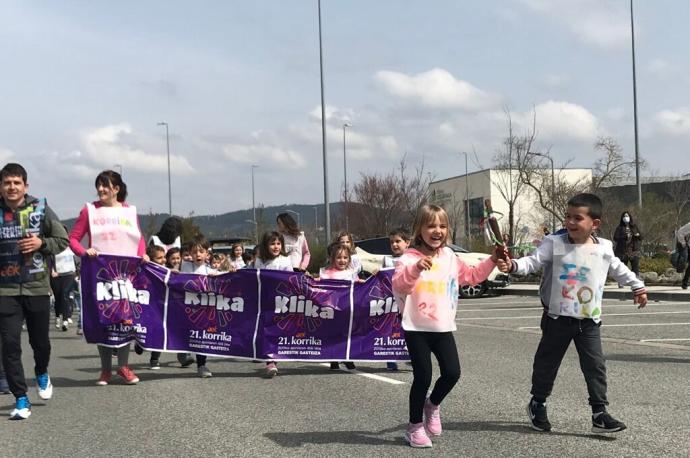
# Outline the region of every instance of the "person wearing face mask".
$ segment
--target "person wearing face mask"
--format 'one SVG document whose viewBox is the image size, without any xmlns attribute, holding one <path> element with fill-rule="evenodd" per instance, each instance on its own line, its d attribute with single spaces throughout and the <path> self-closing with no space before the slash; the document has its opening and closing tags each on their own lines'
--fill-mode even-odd
<svg viewBox="0 0 690 458">
<path fill-rule="evenodd" d="M 630 262 L 630 268 L 639 279 L 639 262 L 642 236 L 638 227 L 633 221 L 633 219 L 629 212 L 626 211 L 621 214 L 620 222 L 615 231 L 613 237 L 615 244 L 614 253 L 626 267 Z"/>
</svg>

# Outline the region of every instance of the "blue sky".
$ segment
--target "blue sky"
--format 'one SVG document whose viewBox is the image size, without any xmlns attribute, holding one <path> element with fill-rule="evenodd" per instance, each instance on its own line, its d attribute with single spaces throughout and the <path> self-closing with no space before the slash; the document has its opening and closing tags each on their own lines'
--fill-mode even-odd
<svg viewBox="0 0 690 458">
<path fill-rule="evenodd" d="M 173 210 L 180 215 L 221 213 L 251 206 L 250 165 L 256 163 L 256 201 L 267 204 L 323 202 L 317 17 L 316 0 L 254 1 L 41 2 L 4 0 L 0 2 L 0 55 L 4 58 L 0 94 L 0 161 L 19 161 L 28 168 L 31 193 L 46 196 L 61 217 L 75 216 L 83 203 L 94 198 L 93 180 L 100 170 L 121 164 L 132 201 L 142 211 L 167 211 L 167 183 L 164 129 L 155 124 L 167 120 L 171 135 Z M 330 191 L 331 200 L 337 200 L 342 182 L 342 124 L 348 121 L 348 182 L 353 183 L 361 172 L 388 172 L 406 154 L 411 167 L 423 157 L 427 168 L 437 179 L 464 173 L 464 161 L 457 152 L 474 151 L 478 157 L 469 168 L 489 167 L 507 132 L 504 109 L 510 110 L 516 130 L 526 129 L 536 108 L 539 147 L 550 149 L 557 163 L 589 168 L 597 157 L 592 145 L 600 134 L 618 139 L 626 154 L 633 155 L 632 90 L 628 0 L 369 1 L 322 0 Z M 641 156 L 650 163 L 644 174 L 666 175 L 688 173 L 687 147 L 690 137 L 690 64 L 688 55 L 690 3 L 667 0 L 638 2 L 635 6 Z"/>
</svg>

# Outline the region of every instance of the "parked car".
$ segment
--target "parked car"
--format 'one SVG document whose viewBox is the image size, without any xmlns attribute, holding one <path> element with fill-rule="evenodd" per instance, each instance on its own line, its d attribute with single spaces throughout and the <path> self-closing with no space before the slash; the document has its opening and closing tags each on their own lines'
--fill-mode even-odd
<svg viewBox="0 0 690 458">
<path fill-rule="evenodd" d="M 232 246 L 236 243 L 241 243 L 246 252 L 250 246 L 250 250 L 253 249 L 254 245 L 250 243 L 254 240 L 249 238 L 243 237 L 230 237 L 232 238 L 220 239 L 214 239 L 209 241 L 212 253 L 222 253 L 228 255 L 232 254 Z"/>
<path fill-rule="evenodd" d="M 370 275 L 380 269 L 382 265 L 384 256 L 392 254 L 388 237 L 378 237 L 355 242 L 356 251 L 362 263 L 363 271 Z M 486 281 L 478 285 L 462 285 L 460 289 L 460 296 L 464 298 L 475 298 L 480 297 L 486 293 L 490 288 L 499 288 L 508 286 L 510 283 L 510 279 L 509 275 L 502 273 L 495 267 Z M 449 246 L 461 260 L 472 267 L 491 255 L 484 253 L 471 252 L 455 244 L 450 244 Z"/>
</svg>

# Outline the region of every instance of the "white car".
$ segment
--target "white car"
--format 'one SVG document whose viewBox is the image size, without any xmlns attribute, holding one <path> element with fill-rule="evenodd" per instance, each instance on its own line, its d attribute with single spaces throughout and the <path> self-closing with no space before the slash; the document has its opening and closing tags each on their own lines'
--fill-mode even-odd
<svg viewBox="0 0 690 458">
<path fill-rule="evenodd" d="M 356 252 L 362 263 L 363 272 L 369 275 L 381 269 L 384 257 L 392 255 L 388 236 L 355 241 Z M 460 296 L 464 298 L 475 298 L 480 297 L 486 293 L 489 288 L 498 288 L 510 285 L 510 279 L 509 275 L 502 273 L 495 267 L 486 281 L 478 285 L 462 285 L 460 289 Z M 471 252 L 457 245 L 452 244 L 448 245 L 463 262 L 470 266 L 474 266 L 491 255 L 484 253 Z"/>
</svg>

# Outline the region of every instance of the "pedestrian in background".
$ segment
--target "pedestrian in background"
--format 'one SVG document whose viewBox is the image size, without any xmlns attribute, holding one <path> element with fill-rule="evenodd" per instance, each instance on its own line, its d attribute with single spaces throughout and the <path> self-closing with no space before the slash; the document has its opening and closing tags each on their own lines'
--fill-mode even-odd
<svg viewBox="0 0 690 458">
<path fill-rule="evenodd" d="M 635 275 L 639 277 L 639 267 L 641 248 L 641 244 L 642 236 L 638 227 L 634 222 L 630 213 L 626 211 L 621 214 L 620 222 L 615 231 L 613 236 L 613 240 L 615 244 L 614 253 L 626 267 L 630 263 L 630 268 Z"/>
</svg>

